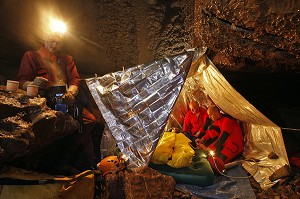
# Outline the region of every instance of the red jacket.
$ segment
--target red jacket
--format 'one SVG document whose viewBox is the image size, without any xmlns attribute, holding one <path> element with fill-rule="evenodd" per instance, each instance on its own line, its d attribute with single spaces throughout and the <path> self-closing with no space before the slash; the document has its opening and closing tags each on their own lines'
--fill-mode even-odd
<svg viewBox="0 0 300 199">
<path fill-rule="evenodd" d="M 210 128 L 203 137 L 206 141 L 210 141 L 208 140 L 212 139 L 216 140 L 211 144 L 209 146 L 212 150 L 216 150 L 224 155 L 228 158 L 224 161 L 227 162 L 243 151 L 244 147 L 244 139 L 242 131 L 240 127 L 240 126 L 235 119 L 226 116 L 222 116 L 222 118 L 218 120 L 214 121 L 214 122 Z"/>
<path fill-rule="evenodd" d="M 194 114 L 193 114 L 191 110 L 189 110 L 185 116 L 184 121 L 182 132 L 186 132 L 190 133 L 194 136 L 198 131 L 204 132 L 204 130 L 202 128 L 206 120 L 207 117 L 208 119 L 208 115 L 207 112 L 205 108 L 200 107 L 200 113 L 198 117 Z"/>
<path fill-rule="evenodd" d="M 80 81 L 80 77 L 77 70 L 76 66 L 71 56 L 68 55 L 58 54 L 56 56 L 53 56 L 43 47 L 36 51 L 27 51 L 22 58 L 19 70 L 18 76 L 18 80 L 20 84 L 21 89 L 26 81 L 33 81 L 37 76 L 46 78 L 49 82 L 48 87 L 57 85 L 58 81 L 62 81 L 64 84 L 73 85 L 79 86 Z"/>
</svg>

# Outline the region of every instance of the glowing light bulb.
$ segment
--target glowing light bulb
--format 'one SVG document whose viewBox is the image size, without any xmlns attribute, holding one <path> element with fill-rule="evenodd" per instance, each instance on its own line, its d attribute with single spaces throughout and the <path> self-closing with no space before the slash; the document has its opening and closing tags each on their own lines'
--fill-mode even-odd
<svg viewBox="0 0 300 199">
<path fill-rule="evenodd" d="M 216 155 L 215 154 L 215 152 L 211 150 L 210 152 L 209 150 L 209 154 L 212 156 Z"/>
<path fill-rule="evenodd" d="M 62 21 L 54 19 L 51 19 L 50 22 L 50 30 L 54 33 L 58 33 L 63 34 L 65 33 L 67 28 L 66 27 L 65 23 L 62 22 Z"/>
<path fill-rule="evenodd" d="M 126 161 L 130 158 L 126 156 L 127 155 L 122 154 L 121 157 L 124 161 Z"/>
</svg>

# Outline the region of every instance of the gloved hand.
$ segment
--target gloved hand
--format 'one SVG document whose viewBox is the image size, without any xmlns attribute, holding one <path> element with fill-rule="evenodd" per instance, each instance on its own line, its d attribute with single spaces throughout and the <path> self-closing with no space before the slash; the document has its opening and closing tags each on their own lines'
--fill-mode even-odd
<svg viewBox="0 0 300 199">
<path fill-rule="evenodd" d="M 194 134 L 194 137 L 199 138 L 201 139 L 205 134 L 205 132 L 198 131 L 198 132 Z"/>
<path fill-rule="evenodd" d="M 199 137 L 199 136 L 201 132 L 200 131 L 196 132 L 193 136 L 195 137 Z"/>
<path fill-rule="evenodd" d="M 204 138 L 199 139 L 198 137 L 195 141 L 196 145 L 199 146 L 205 141 Z"/>
<path fill-rule="evenodd" d="M 70 92 L 74 95 L 72 96 L 76 96 L 78 94 L 79 88 L 78 86 L 74 85 L 70 85 L 68 89 L 68 92 Z"/>
<path fill-rule="evenodd" d="M 197 143 L 197 147 L 195 148 L 200 149 L 201 149 L 208 152 L 211 150 L 210 148 L 206 146 L 202 143 Z"/>
<path fill-rule="evenodd" d="M 46 89 L 48 84 L 48 80 L 46 78 L 40 77 L 36 77 L 33 82 L 32 84 L 36 85 L 41 89 Z"/>
<path fill-rule="evenodd" d="M 23 84 L 22 89 L 26 91 L 27 90 L 27 86 L 33 83 L 33 81 L 27 81 Z"/>
<path fill-rule="evenodd" d="M 70 106 L 71 105 L 73 105 L 75 101 L 75 96 L 74 98 L 73 94 L 69 91 L 63 95 L 62 98 L 66 104 Z"/>
</svg>

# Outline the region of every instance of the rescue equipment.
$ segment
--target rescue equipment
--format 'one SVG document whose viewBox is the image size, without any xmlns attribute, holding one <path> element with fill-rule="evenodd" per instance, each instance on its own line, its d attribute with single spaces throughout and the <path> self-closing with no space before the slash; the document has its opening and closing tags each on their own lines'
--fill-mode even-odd
<svg viewBox="0 0 300 199">
<path fill-rule="evenodd" d="M 97 165 L 97 169 L 99 169 L 102 173 L 103 177 L 104 176 L 109 173 L 115 173 L 124 169 L 125 167 L 125 160 L 120 156 L 108 156 L 100 161 Z"/>
</svg>

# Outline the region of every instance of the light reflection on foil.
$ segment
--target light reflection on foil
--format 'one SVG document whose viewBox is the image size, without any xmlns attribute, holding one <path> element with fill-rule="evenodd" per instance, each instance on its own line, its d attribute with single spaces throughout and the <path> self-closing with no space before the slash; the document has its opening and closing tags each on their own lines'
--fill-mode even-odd
<svg viewBox="0 0 300 199">
<path fill-rule="evenodd" d="M 206 48 L 198 51 L 192 51 L 145 65 L 140 65 L 121 72 L 112 73 L 99 78 L 92 78 L 86 80 L 88 86 L 119 147 L 124 155 L 129 158 L 130 167 L 134 167 L 147 165 L 156 146 L 162 132 L 172 127 L 181 127 L 185 115 L 188 109 L 188 103 L 192 100 L 196 100 L 204 107 L 208 107 L 212 101 L 220 107 L 222 111 L 234 117 L 241 123 L 245 137 L 246 144 L 243 155 L 246 159 L 251 159 L 260 160 L 257 164 L 253 162 L 249 161 L 243 163 L 243 167 L 249 172 L 260 185 L 262 189 L 266 189 L 274 185 L 277 181 L 271 182 L 269 178 L 272 174 L 283 166 L 289 164 L 280 128 L 266 117 L 238 93 L 226 80 L 209 59 L 205 55 Z M 279 157 L 276 159 L 271 159 L 267 156 L 273 151 Z"/>
<path fill-rule="evenodd" d="M 201 51 L 202 55 L 206 49 L 202 49 L 198 51 L 191 50 L 175 56 L 162 59 L 148 64 L 140 65 L 121 71 L 94 78 L 86 79 L 87 84 L 91 92 L 93 97 L 121 151 L 125 156 L 129 158 L 129 167 L 133 167 L 146 166 L 150 160 L 171 111 L 185 81 L 188 72 L 192 63 L 194 55 Z"/>
</svg>

